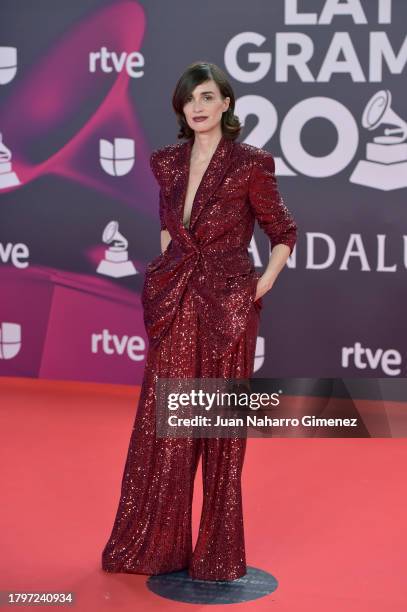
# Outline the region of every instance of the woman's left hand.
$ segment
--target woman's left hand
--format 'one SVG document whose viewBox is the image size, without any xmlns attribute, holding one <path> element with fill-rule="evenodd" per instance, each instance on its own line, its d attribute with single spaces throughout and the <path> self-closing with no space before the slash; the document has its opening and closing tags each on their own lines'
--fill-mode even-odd
<svg viewBox="0 0 407 612">
<path fill-rule="evenodd" d="M 263 276 L 258 279 L 254 301 L 255 301 L 264 295 L 272 288 L 273 284 L 274 283 Z"/>
</svg>

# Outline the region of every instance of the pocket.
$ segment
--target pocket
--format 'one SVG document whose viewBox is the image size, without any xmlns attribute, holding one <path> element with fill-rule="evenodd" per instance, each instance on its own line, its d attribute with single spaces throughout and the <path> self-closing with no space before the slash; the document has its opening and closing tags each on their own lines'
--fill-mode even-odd
<svg viewBox="0 0 407 612">
<path fill-rule="evenodd" d="M 167 250 L 160 254 L 159 255 L 149 262 L 146 268 L 146 271 L 150 272 L 158 268 L 164 259 L 165 256 L 167 252 Z"/>
<path fill-rule="evenodd" d="M 146 268 L 146 271 L 152 271 L 158 268 L 161 264 L 163 260 L 167 257 L 169 253 L 170 247 L 172 244 L 172 239 L 171 239 L 167 246 L 167 247 L 164 252 L 159 254 L 159 255 L 149 262 L 149 263 Z"/>
<path fill-rule="evenodd" d="M 255 274 L 255 270 L 253 264 L 249 261 L 244 261 L 236 260 L 229 262 L 222 262 L 223 265 L 221 267 L 225 280 L 233 282 L 235 279 L 239 281 L 249 280 Z"/>
<path fill-rule="evenodd" d="M 253 272 L 252 270 L 246 270 L 244 271 L 238 271 L 234 273 L 230 273 L 225 275 L 226 278 L 229 279 L 239 278 L 243 277 L 247 277 L 252 276 Z"/>
</svg>

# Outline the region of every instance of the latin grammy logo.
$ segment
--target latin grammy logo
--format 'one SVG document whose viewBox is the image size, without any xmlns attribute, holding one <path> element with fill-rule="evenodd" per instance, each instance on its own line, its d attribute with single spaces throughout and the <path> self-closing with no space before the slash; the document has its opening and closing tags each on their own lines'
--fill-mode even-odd
<svg viewBox="0 0 407 612">
<path fill-rule="evenodd" d="M 362 118 L 362 126 L 369 130 L 373 130 L 383 124 L 390 124 L 398 127 L 384 129 L 384 135 L 374 137 L 372 142 L 366 145 L 366 159 L 359 161 L 350 178 L 350 182 L 372 187 L 386 191 L 407 187 L 407 145 L 405 141 L 407 137 L 407 123 L 398 116 L 391 108 L 391 92 L 387 90 L 381 90 L 374 94 L 365 107 Z"/>
<path fill-rule="evenodd" d="M 20 184 L 20 181 L 17 176 L 12 170 L 12 166 L 11 161 L 12 156 L 10 150 L 6 147 L 2 141 L 2 135 L 0 132 L 0 189 L 11 187 Z"/>
<path fill-rule="evenodd" d="M 119 231 L 119 225 L 117 221 L 112 221 L 107 224 L 104 230 L 102 238 L 104 243 L 111 245 L 105 252 L 105 258 L 98 264 L 97 273 L 116 278 L 138 274 L 132 262 L 128 260 L 128 251 L 127 253 L 128 242 L 124 236 Z"/>
</svg>

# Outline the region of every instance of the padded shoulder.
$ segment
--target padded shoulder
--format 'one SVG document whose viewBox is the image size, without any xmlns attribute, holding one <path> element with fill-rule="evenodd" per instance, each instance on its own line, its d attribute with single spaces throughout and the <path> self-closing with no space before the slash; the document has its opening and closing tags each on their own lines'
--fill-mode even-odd
<svg viewBox="0 0 407 612">
<path fill-rule="evenodd" d="M 153 173 L 159 183 L 162 181 L 164 169 L 168 168 L 168 164 L 172 162 L 180 149 L 183 143 L 175 143 L 153 150 L 150 156 L 150 166 Z"/>
<path fill-rule="evenodd" d="M 256 166 L 259 167 L 265 167 L 273 172 L 274 172 L 275 168 L 274 158 L 272 154 L 264 149 L 251 145 L 247 143 L 235 143 L 239 150 L 239 155 L 242 156 L 248 160 L 252 168 Z"/>
</svg>

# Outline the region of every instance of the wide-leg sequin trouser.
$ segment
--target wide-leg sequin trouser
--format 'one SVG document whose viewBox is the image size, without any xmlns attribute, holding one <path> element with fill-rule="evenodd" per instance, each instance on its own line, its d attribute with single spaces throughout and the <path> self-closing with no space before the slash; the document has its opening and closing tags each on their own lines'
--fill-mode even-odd
<svg viewBox="0 0 407 612">
<path fill-rule="evenodd" d="M 155 438 L 155 385 L 157 378 L 189 378 L 210 377 L 219 378 L 250 377 L 253 372 L 256 341 L 260 316 L 257 303 L 253 303 L 247 328 L 233 349 L 219 359 L 207 342 L 201 339 L 199 318 L 189 289 L 187 287 L 171 327 L 157 348 L 148 350 L 140 397 L 122 479 L 120 500 L 111 535 L 102 553 L 102 568 L 108 572 L 121 572 L 153 575 L 186 569 L 192 578 L 207 580 L 233 580 L 246 574 L 246 565 L 241 488 L 241 475 L 246 447 L 246 438 Z M 194 479 L 200 456 L 202 456 L 203 504 L 197 541 L 193 551 L 191 522 Z"/>
</svg>

